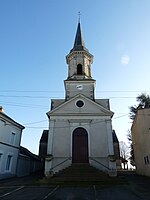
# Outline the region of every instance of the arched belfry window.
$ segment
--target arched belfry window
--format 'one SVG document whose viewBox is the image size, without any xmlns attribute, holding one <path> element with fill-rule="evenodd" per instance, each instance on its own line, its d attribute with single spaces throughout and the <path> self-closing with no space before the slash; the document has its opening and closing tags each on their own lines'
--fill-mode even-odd
<svg viewBox="0 0 150 200">
<path fill-rule="evenodd" d="M 82 66 L 83 65 L 79 64 L 77 66 L 77 75 L 82 75 L 83 74 L 82 71 Z"/>
</svg>

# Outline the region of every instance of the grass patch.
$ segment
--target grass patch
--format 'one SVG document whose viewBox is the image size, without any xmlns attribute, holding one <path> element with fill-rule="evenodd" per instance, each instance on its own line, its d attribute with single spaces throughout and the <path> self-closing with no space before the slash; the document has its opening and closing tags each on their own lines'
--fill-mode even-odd
<svg viewBox="0 0 150 200">
<path fill-rule="evenodd" d="M 39 185 L 45 185 L 50 186 L 59 185 L 64 187 L 66 186 L 73 187 L 71 186 L 76 187 L 86 187 L 94 185 L 99 186 L 105 187 L 109 186 L 120 185 L 128 184 L 126 183 L 128 182 L 123 179 L 119 177 L 107 177 L 107 179 L 103 180 L 73 180 L 62 179 L 50 178 L 44 178 L 34 182 L 36 183 L 34 184 Z"/>
</svg>

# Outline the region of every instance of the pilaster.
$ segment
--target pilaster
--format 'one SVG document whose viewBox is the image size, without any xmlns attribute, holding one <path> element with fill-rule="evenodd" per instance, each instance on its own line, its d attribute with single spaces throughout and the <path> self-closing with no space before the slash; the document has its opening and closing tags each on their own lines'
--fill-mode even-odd
<svg viewBox="0 0 150 200">
<path fill-rule="evenodd" d="M 109 175 L 112 176 L 116 176 L 116 162 L 114 156 L 114 151 L 113 142 L 112 131 L 112 127 L 111 120 L 112 119 L 106 121 L 107 132 L 108 140 L 108 150 L 109 156 L 108 154 L 109 164 L 109 170 L 110 168 Z"/>
<path fill-rule="evenodd" d="M 51 154 L 52 156 L 53 152 L 53 138 L 54 132 L 55 120 L 51 120 L 50 118 L 49 125 L 49 132 L 48 143 L 47 150 L 47 154 Z"/>
</svg>

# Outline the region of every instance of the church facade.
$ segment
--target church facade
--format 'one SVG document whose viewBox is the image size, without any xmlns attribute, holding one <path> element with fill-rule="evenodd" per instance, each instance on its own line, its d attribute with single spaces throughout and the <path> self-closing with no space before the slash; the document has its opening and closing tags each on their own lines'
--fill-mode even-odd
<svg viewBox="0 0 150 200">
<path fill-rule="evenodd" d="M 110 174 L 116 175 L 116 164 L 114 156 L 113 140 L 112 135 L 112 127 L 111 120 L 114 113 L 110 110 L 109 99 L 95 99 L 95 87 L 96 81 L 92 78 L 91 71 L 91 67 L 93 60 L 93 55 L 89 53 L 89 52 L 85 45 L 82 34 L 80 21 L 78 24 L 73 48 L 66 57 L 66 59 L 68 66 L 68 78 L 64 81 L 65 91 L 65 99 L 51 99 L 51 110 L 47 114 L 49 121 L 49 126 L 47 150 L 47 155 L 45 161 L 45 175 L 48 177 L 52 173 L 57 172 L 74 163 L 88 163 L 97 168 Z"/>
</svg>

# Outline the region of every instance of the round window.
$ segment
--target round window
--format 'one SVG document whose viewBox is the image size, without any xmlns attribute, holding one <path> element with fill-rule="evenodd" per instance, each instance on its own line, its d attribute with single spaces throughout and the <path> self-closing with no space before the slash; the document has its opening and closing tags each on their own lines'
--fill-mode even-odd
<svg viewBox="0 0 150 200">
<path fill-rule="evenodd" d="M 77 107 L 83 107 L 84 103 L 83 101 L 79 100 L 76 102 Z"/>
</svg>

